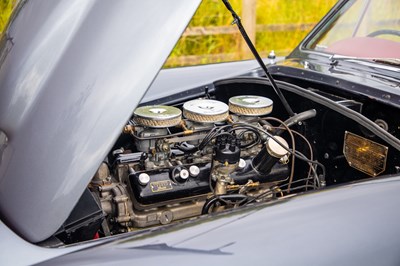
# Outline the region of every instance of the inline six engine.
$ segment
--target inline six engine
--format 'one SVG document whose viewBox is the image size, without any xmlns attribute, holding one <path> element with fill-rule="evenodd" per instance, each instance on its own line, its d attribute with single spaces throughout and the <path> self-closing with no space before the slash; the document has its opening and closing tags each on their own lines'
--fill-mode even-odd
<svg viewBox="0 0 400 266">
<path fill-rule="evenodd" d="M 351 109 L 360 112 L 365 103 L 329 95 L 335 106 L 328 108 L 322 104 L 309 100 L 305 91 L 300 94 L 288 94 L 288 98 L 298 112 L 286 118 L 283 107 L 274 96 L 263 91 L 264 84 L 250 79 L 233 79 L 217 83 L 215 93 L 211 96 L 206 92 L 203 97 L 187 101 L 177 100 L 173 106 L 150 104 L 138 107 L 115 144 L 96 172 L 74 210 L 54 236 L 65 244 L 74 243 L 171 223 L 261 202 L 271 202 L 328 186 L 360 180 L 398 171 L 397 157 L 388 157 L 388 147 L 366 129 L 374 129 L 369 123 L 358 124 L 340 113 Z M 251 88 L 252 95 L 239 95 L 244 86 Z M 327 96 L 323 91 L 317 91 L 322 96 Z M 367 101 L 364 109 L 369 110 Z"/>
<path fill-rule="evenodd" d="M 280 136 L 282 128 L 273 128 L 267 120 L 277 120 L 268 117 L 273 107 L 273 101 L 263 96 L 242 95 L 229 98 L 229 106 L 223 102 L 205 98 L 185 102 L 181 108 L 170 106 L 156 105 L 139 107 L 134 112 L 134 117 L 124 129 L 124 133 L 129 136 L 131 148 L 122 148 L 114 150 L 110 159 L 102 164 L 89 186 L 92 192 L 96 194 L 107 220 L 101 225 L 105 236 L 160 224 L 166 224 L 179 220 L 247 204 L 251 202 L 268 200 L 285 192 L 279 184 L 292 180 L 289 162 L 291 149 L 286 140 Z"/>
</svg>

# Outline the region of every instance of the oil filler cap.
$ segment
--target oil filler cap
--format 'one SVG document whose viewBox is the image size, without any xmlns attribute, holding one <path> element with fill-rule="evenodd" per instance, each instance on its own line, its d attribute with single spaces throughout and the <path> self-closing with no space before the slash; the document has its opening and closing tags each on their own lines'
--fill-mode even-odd
<svg viewBox="0 0 400 266">
<path fill-rule="evenodd" d="M 270 138 L 268 139 L 266 147 L 269 154 L 274 157 L 279 159 L 288 154 L 288 153 L 287 149 L 289 148 L 288 144 L 286 141 L 286 140 L 279 136 L 275 136 L 276 142 L 274 139 Z M 279 141 L 282 145 L 281 145 L 276 141 Z M 281 146 L 284 145 L 285 147 Z"/>
</svg>

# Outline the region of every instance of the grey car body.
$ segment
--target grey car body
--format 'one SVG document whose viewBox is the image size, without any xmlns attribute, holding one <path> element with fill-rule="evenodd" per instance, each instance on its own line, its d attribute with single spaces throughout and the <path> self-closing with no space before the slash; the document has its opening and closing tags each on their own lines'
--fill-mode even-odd
<svg viewBox="0 0 400 266">
<path fill-rule="evenodd" d="M 111 148 L 121 128 L 132 113 L 132 106 L 136 106 L 152 81 L 198 5 L 198 1 L 176 1 L 173 5 L 157 1 L 108 3 L 101 1 L 59 1 L 55 2 L 39 1 L 28 1 L 20 3 L 20 10 L 7 31 L 3 45 L 1 74 L 2 86 L 0 129 L 8 136 L 8 143 L 2 154 L 1 173 L 1 210 L 3 219 L 28 240 L 37 242 L 45 239 L 55 232 L 66 219 L 104 157 Z M 42 189 L 46 191 L 47 196 L 43 197 Z M 150 30 L 143 25 L 152 25 Z M 26 162 L 22 168 L 20 162 Z"/>
<path fill-rule="evenodd" d="M 399 263 L 398 247 L 400 243 L 399 216 L 396 210 L 400 197 L 396 192 L 400 185 L 398 176 L 343 186 L 321 192 L 282 200 L 276 203 L 236 210 L 212 217 L 202 217 L 195 220 L 57 249 L 42 248 L 32 244 L 47 239 L 62 225 L 79 199 L 96 170 L 115 142 L 121 130 L 146 91 L 150 87 L 142 102 L 166 102 L 184 98 L 187 92 L 202 95 L 205 85 L 212 85 L 213 80 L 240 75 L 248 77 L 260 75 L 254 61 L 161 71 L 151 87 L 151 83 L 200 1 L 181 1 L 147 1 L 143 2 L 123 1 L 112 3 L 101 1 L 28 1 L 20 3 L 20 9 L 2 39 L 0 78 L 1 82 L 0 113 L 0 129 L 3 133 L 0 167 L 0 232 L 2 236 L 0 258 L 3 264 L 30 264 L 42 262 L 46 265 L 60 264 L 117 265 L 140 263 L 151 265 L 166 263 L 199 265 L 205 262 L 238 264 L 249 263 L 328 265 L 344 264 L 395 265 Z M 277 76 L 289 77 L 304 72 L 307 79 L 326 77 L 326 73 L 314 71 L 321 62 L 311 57 L 291 59 L 270 69 Z M 376 94 L 368 94 L 386 104 L 397 105 L 398 91 L 377 87 Z M 348 74 L 336 76 L 327 70 L 332 82 L 356 82 Z M 199 71 L 207 73 L 202 80 L 195 80 Z M 18 250 L 25 258 L 18 258 L 12 253 Z M 304 61 L 309 61 L 312 68 L 304 69 Z M 382 78 L 371 82 L 382 83 Z M 360 93 L 366 93 L 360 85 Z M 169 94 L 161 94 L 167 89 Z"/>
</svg>

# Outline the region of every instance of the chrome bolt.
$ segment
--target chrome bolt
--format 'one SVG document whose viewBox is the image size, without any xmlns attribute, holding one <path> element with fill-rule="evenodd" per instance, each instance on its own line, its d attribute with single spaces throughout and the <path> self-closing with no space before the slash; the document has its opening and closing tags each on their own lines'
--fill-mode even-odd
<svg viewBox="0 0 400 266">
<path fill-rule="evenodd" d="M 182 169 L 179 174 L 181 179 L 184 180 L 188 179 L 189 175 L 189 171 L 185 169 Z"/>
<path fill-rule="evenodd" d="M 148 184 L 150 181 L 150 176 L 146 173 L 141 173 L 138 178 L 138 180 L 139 184 L 144 186 Z"/>
<path fill-rule="evenodd" d="M 240 159 L 238 164 L 238 168 L 240 169 L 244 169 L 245 168 L 247 164 L 245 160 L 244 159 Z"/>
<path fill-rule="evenodd" d="M 197 177 L 198 176 L 200 172 L 200 168 L 198 166 L 192 165 L 191 167 L 190 165 L 189 171 L 190 175 L 194 177 Z"/>
</svg>

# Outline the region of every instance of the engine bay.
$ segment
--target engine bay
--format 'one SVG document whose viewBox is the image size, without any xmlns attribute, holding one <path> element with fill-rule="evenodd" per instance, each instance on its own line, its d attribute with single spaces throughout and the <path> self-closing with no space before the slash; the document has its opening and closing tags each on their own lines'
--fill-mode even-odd
<svg viewBox="0 0 400 266">
<path fill-rule="evenodd" d="M 382 114 L 372 122 L 363 116 L 380 104 L 360 98 L 335 95 L 326 90 L 316 88 L 299 91 L 288 88 L 296 85 L 278 81 L 296 114 L 290 117 L 286 114 L 284 108 L 264 78 L 238 78 L 215 82 L 212 93 L 205 91 L 204 96 L 182 101 L 177 98 L 175 102 L 167 105 L 156 102 L 143 104 L 137 108 L 111 152 L 101 165 L 89 185 L 86 193 L 91 196 L 98 207 L 85 219 L 65 224 L 55 236 L 64 243 L 71 243 L 128 232 L 159 225 L 164 225 L 212 213 L 286 198 L 297 194 L 332 186 L 399 172 L 397 153 L 390 153 L 390 144 L 373 132 L 382 130 L 398 137 L 398 130 L 388 114 Z M 366 123 L 355 121 L 351 114 L 365 118 Z M 398 109 L 388 107 L 384 109 L 398 114 Z"/>
<path fill-rule="evenodd" d="M 115 183 L 112 179 L 106 182 L 110 175 L 106 165 L 102 166 L 106 171 L 100 171 L 91 184 L 99 190 L 102 205 L 110 205 L 114 202 L 118 202 L 122 194 L 126 201 L 122 201 L 115 214 L 109 206 L 107 214 L 116 215 L 117 230 L 126 230 L 130 227 L 139 228 L 168 223 L 177 220 L 193 217 L 210 212 L 244 204 L 249 196 L 256 198 L 269 197 L 283 191 L 276 185 L 289 179 L 289 144 L 281 137 L 272 135 L 264 128 L 272 126 L 265 120 L 264 127 L 259 122 L 260 117 L 270 114 L 273 107 L 272 101 L 266 97 L 245 95 L 230 98 L 229 104 L 213 99 L 195 99 L 184 103 L 182 109 L 173 106 L 153 105 L 140 107 L 135 110 L 133 120 L 125 127 L 124 132 L 132 137 L 135 151 L 122 149 L 113 151 L 115 159 Z M 117 186 L 121 195 L 115 191 L 110 194 L 107 190 Z M 310 187 L 318 185 L 310 180 Z M 268 139 L 268 135 L 274 136 Z"/>
</svg>

